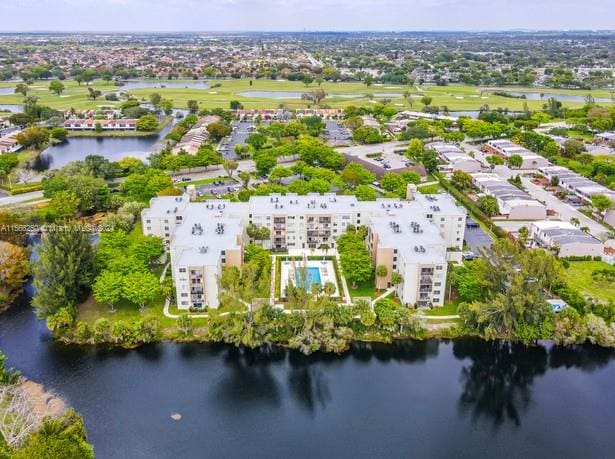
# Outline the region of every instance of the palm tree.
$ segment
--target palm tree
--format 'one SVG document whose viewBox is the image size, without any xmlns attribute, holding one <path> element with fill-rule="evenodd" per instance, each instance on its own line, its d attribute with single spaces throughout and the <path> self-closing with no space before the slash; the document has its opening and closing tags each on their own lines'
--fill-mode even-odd
<svg viewBox="0 0 615 459">
<path fill-rule="evenodd" d="M 378 265 L 375 270 L 375 275 L 376 273 L 377 278 L 379 278 L 378 285 L 378 287 L 381 291 L 380 283 L 380 279 L 384 279 L 388 274 L 388 270 L 386 266 L 382 265 Z"/>
<path fill-rule="evenodd" d="M 6 171 L 2 169 L 0 169 L 0 179 L 1 177 L 3 184 L 4 182 L 4 178 L 7 177 L 9 182 L 9 192 L 12 188 L 12 184 L 10 174 Z"/>
</svg>

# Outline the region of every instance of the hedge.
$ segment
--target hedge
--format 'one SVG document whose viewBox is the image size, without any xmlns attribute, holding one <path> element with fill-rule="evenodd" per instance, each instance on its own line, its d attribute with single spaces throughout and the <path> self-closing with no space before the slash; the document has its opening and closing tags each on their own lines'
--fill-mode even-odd
<svg viewBox="0 0 615 459">
<path fill-rule="evenodd" d="M 491 228 L 493 233 L 500 238 L 504 238 L 508 237 L 508 232 L 496 225 L 492 225 L 491 219 L 476 205 L 476 203 L 469 198 L 463 193 L 456 188 L 439 173 L 434 173 L 435 178 L 436 177 L 443 188 L 452 195 L 465 207 L 469 210 L 472 216 Z"/>
</svg>

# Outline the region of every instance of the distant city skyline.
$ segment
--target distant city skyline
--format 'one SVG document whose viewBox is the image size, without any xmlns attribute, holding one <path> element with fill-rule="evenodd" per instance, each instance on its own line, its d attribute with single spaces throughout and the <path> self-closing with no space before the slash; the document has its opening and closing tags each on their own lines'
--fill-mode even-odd
<svg viewBox="0 0 615 459">
<path fill-rule="evenodd" d="M 615 17 L 612 4 L 603 0 L 395 0 L 313 0 L 308 2 L 293 0 L 220 0 L 212 3 L 195 0 L 4 0 L 0 5 L 0 32 L 55 31 L 74 32 L 138 32 L 157 31 L 162 32 L 197 31 L 464 31 L 529 30 L 615 30 Z"/>
</svg>

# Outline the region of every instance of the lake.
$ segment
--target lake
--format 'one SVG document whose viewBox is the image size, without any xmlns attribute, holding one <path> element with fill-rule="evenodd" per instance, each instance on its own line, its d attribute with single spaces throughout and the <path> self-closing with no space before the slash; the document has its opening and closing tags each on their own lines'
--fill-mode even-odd
<svg viewBox="0 0 615 459">
<path fill-rule="evenodd" d="M 8 355 L 8 363 L 66 399 L 82 415 L 98 458 L 312 458 L 316 457 L 363 458 L 451 457 L 598 458 L 614 457 L 615 408 L 615 352 L 590 346 L 563 348 L 546 345 L 533 347 L 475 340 L 407 342 L 389 345 L 356 344 L 345 356 L 319 355 L 307 357 L 275 347 L 250 352 L 223 345 L 166 343 L 129 350 L 66 346 L 53 342 L 43 323 L 35 319 L 28 304 L 31 286 L 19 302 L 0 317 L 0 348 Z M 174 412 L 183 415 L 178 422 L 169 418 Z"/>
<path fill-rule="evenodd" d="M 192 80 L 188 80 L 184 81 L 180 80 L 164 80 L 160 81 L 146 80 L 127 80 L 120 85 L 119 90 L 127 90 L 147 88 L 179 88 L 202 89 L 207 89 L 210 87 L 208 81 Z"/>
<path fill-rule="evenodd" d="M 23 112 L 23 105 L 21 104 L 0 104 L 0 111 L 7 111 L 15 113 L 22 112 Z"/>
<path fill-rule="evenodd" d="M 573 95 L 561 93 L 542 93 L 542 98 L 540 92 L 529 92 L 509 91 L 505 91 L 514 96 L 518 97 L 525 96 L 526 99 L 531 100 L 542 100 L 546 101 L 550 98 L 554 98 L 559 101 L 564 102 L 585 102 L 586 95 Z M 595 100 L 597 102 L 612 102 L 611 98 L 600 98 L 596 97 Z"/>
<path fill-rule="evenodd" d="M 135 157 L 144 160 L 153 152 L 164 147 L 164 138 L 178 120 L 175 116 L 172 122 L 157 134 L 145 137 L 71 137 L 65 142 L 48 147 L 41 154 L 32 164 L 33 169 L 40 171 L 50 169 L 58 169 L 70 162 L 83 159 L 88 155 L 100 155 L 112 161 L 117 161 L 127 156 Z"/>
</svg>

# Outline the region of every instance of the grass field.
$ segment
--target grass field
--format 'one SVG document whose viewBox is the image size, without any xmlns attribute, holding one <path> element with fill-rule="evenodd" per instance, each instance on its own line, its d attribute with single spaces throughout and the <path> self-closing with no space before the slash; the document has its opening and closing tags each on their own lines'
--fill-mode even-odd
<svg viewBox="0 0 615 459">
<path fill-rule="evenodd" d="M 615 283 L 611 283 L 607 281 L 597 282 L 592 278 L 592 272 L 596 270 L 607 269 L 615 269 L 606 263 L 597 261 L 571 261 L 569 269 L 564 269 L 564 278 L 568 285 L 573 288 L 584 294 L 600 300 L 606 301 L 615 299 Z"/>
<path fill-rule="evenodd" d="M 477 87 L 461 85 L 439 86 L 427 86 L 420 90 L 413 86 L 393 85 L 373 85 L 368 88 L 360 82 L 340 83 L 325 82 L 319 87 L 325 90 L 328 96 L 323 103 L 332 107 L 344 107 L 350 105 L 370 105 L 386 97 L 391 99 L 392 107 L 410 109 L 402 94 L 406 91 L 412 92 L 414 103 L 412 109 L 419 110 L 423 107 L 419 99 L 424 95 L 432 97 L 432 106 L 446 106 L 451 110 L 474 110 L 487 103 L 491 108 L 506 107 L 512 110 L 520 110 L 525 101 L 531 109 L 539 109 L 544 102 L 495 96 L 490 92 Z M 308 106 L 306 102 L 299 99 L 279 99 L 244 97 L 238 94 L 249 90 L 274 91 L 294 91 L 304 92 L 319 88 L 315 83 L 307 87 L 300 82 L 265 80 L 255 80 L 241 79 L 239 80 L 210 80 L 211 85 L 220 84 L 220 87 L 204 89 L 192 88 L 145 88 L 128 90 L 131 94 L 146 101 L 151 93 L 156 92 L 173 101 L 176 108 L 186 108 L 188 99 L 198 100 L 202 108 L 228 108 L 230 100 L 238 100 L 247 108 L 277 108 L 282 104 L 290 108 L 300 108 Z M 40 103 L 58 109 L 89 109 L 104 106 L 117 106 L 119 102 L 106 101 L 103 96 L 95 101 L 88 99 L 88 87 L 68 79 L 64 84 L 66 88 L 63 94 L 59 96 L 49 91 L 47 81 L 39 81 L 30 87 L 30 93 L 40 97 Z M 590 93 L 595 97 L 611 97 L 608 90 L 585 91 L 526 88 L 516 87 L 503 90 L 539 92 L 544 94 L 559 93 L 584 96 Z M 104 92 L 118 91 L 118 87 L 113 84 L 97 80 L 89 86 Z M 24 98 L 20 94 L 0 95 L 0 104 L 20 104 Z M 581 107 L 583 102 L 564 102 L 564 106 Z M 0 87 L 14 87 L 16 82 L 0 82 Z M 336 94 L 356 94 L 356 98 L 336 97 Z M 385 94 L 400 94 L 400 96 L 385 96 Z M 373 100 L 366 96 L 373 95 Z"/>
</svg>

